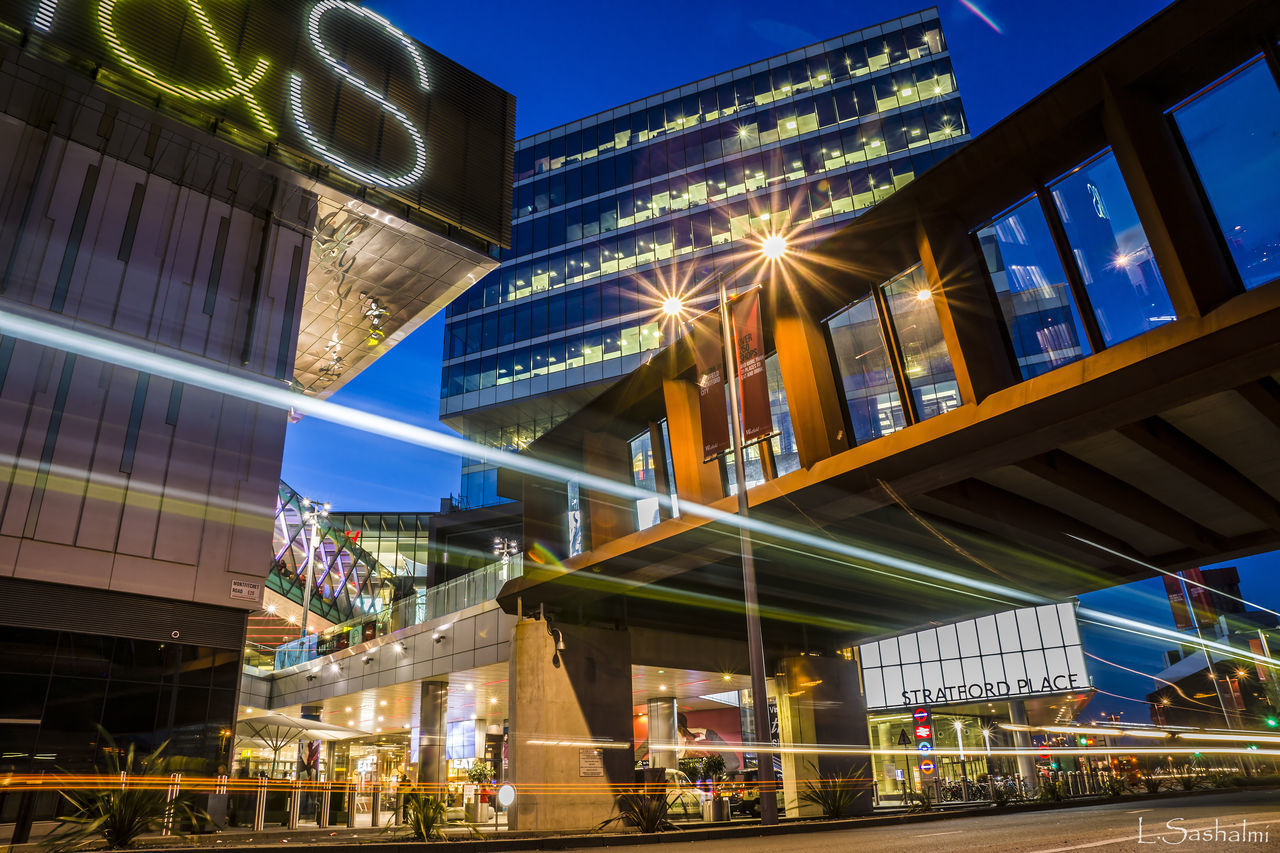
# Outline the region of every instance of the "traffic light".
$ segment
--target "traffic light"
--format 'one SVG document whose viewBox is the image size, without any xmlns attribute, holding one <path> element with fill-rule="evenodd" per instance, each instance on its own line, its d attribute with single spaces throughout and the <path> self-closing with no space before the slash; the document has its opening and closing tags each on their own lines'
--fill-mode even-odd
<svg viewBox="0 0 1280 853">
<path fill-rule="evenodd" d="M 1083 747 L 1087 745 L 1087 738 L 1082 735 L 1078 737 L 1079 745 Z"/>
<path fill-rule="evenodd" d="M 1265 718 L 1265 722 L 1268 727 L 1273 728 L 1280 727 L 1280 720 L 1275 716 L 1269 716 Z"/>
</svg>

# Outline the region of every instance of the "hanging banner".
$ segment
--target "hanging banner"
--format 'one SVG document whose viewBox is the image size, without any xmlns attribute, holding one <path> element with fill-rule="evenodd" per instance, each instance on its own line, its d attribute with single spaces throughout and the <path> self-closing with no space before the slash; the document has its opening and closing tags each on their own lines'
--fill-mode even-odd
<svg viewBox="0 0 1280 853">
<path fill-rule="evenodd" d="M 717 314 L 713 313 L 692 320 L 691 338 L 699 391 L 699 406 L 704 456 L 704 461 L 714 458 L 730 448 L 723 360 L 722 338 Z"/>
<path fill-rule="evenodd" d="M 756 287 L 738 296 L 732 306 L 732 317 L 737 350 L 740 403 L 742 411 L 743 443 L 748 444 L 765 439 L 773 433 L 771 410 L 760 315 L 760 288 Z"/>
<path fill-rule="evenodd" d="M 1210 590 L 1203 586 L 1195 585 L 1205 583 L 1204 576 L 1199 568 L 1184 570 L 1183 575 L 1187 580 L 1188 596 L 1198 625 L 1203 629 L 1215 621 L 1217 617 Z"/>
<path fill-rule="evenodd" d="M 1165 575 L 1163 579 L 1167 596 L 1170 602 L 1177 630 L 1190 630 L 1192 626 L 1189 610 L 1183 593 L 1181 584 L 1176 576 Z"/>
</svg>

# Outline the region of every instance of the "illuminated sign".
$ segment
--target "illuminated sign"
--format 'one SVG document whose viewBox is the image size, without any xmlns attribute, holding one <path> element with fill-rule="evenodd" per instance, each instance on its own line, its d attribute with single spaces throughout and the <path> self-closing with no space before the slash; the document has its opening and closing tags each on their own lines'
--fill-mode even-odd
<svg viewBox="0 0 1280 853">
<path fill-rule="evenodd" d="M 932 736 L 932 730 L 930 725 L 919 724 L 915 726 L 915 737 L 918 739 L 930 739 Z"/>
<path fill-rule="evenodd" d="M 1007 611 L 860 645 L 858 657 L 862 667 L 868 709 L 874 709 L 953 704 L 1082 691 L 1091 687 L 1072 603 L 1063 603 Z"/>
<path fill-rule="evenodd" d="M 919 767 L 922 773 L 926 775 L 932 774 L 936 768 L 935 763 L 929 759 L 921 760 Z"/>
<path fill-rule="evenodd" d="M 923 708 L 917 708 L 913 713 L 913 719 L 918 723 L 925 723 L 929 718 L 929 713 L 927 709 Z"/>
<path fill-rule="evenodd" d="M 350 0 L 13 0 L 0 5 L 0 18 L 18 29 L 35 34 L 104 70 L 99 82 L 148 106 L 158 102 L 169 113 L 260 152 L 275 148 L 319 163 L 349 181 L 383 191 L 494 242 L 509 243 L 510 163 L 514 132 L 514 98 L 412 38 L 381 15 Z"/>
</svg>

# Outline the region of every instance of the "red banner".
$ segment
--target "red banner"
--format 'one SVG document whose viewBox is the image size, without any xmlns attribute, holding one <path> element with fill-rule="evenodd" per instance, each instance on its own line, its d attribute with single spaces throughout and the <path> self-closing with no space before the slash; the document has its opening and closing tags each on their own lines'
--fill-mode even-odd
<svg viewBox="0 0 1280 853">
<path fill-rule="evenodd" d="M 1210 589 L 1196 584 L 1204 584 L 1204 576 L 1199 568 L 1184 570 L 1183 575 L 1187 580 L 1188 596 L 1198 625 L 1203 629 L 1214 622 L 1217 616 L 1212 600 Z"/>
<path fill-rule="evenodd" d="M 692 320 L 691 340 L 699 390 L 699 406 L 704 456 L 704 460 L 712 459 L 729 448 L 730 443 L 723 364 L 722 337 L 717 313 L 713 312 Z"/>
<path fill-rule="evenodd" d="M 748 444 L 762 440 L 773 433 L 763 337 L 761 325 L 759 297 L 761 289 L 756 287 L 740 295 L 732 304 L 732 318 L 737 350 L 739 390 L 743 430 L 743 443 Z"/>
<path fill-rule="evenodd" d="M 1164 575 L 1163 579 L 1167 596 L 1170 602 L 1177 630 L 1189 630 L 1193 627 L 1185 597 L 1182 590 L 1182 586 L 1177 576 Z"/>
<path fill-rule="evenodd" d="M 1248 641 L 1251 653 L 1259 657 L 1270 658 L 1268 650 L 1264 645 L 1261 639 L 1251 639 Z M 1270 680 L 1269 668 L 1261 662 L 1255 661 L 1256 678 L 1261 682 L 1266 682 Z"/>
</svg>

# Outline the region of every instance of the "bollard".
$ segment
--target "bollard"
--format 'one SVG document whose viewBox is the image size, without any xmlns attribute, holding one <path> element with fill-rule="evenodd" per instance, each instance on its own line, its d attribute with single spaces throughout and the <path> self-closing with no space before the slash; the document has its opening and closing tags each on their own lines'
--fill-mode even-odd
<svg viewBox="0 0 1280 853">
<path fill-rule="evenodd" d="M 380 785 L 374 784 L 370 790 L 370 804 L 371 826 L 377 828 L 380 824 Z"/>
<path fill-rule="evenodd" d="M 254 831 L 262 831 L 265 827 L 265 818 L 268 780 L 260 777 L 256 797 L 253 824 Z"/>
<path fill-rule="evenodd" d="M 287 820 L 287 828 L 292 829 L 297 829 L 299 825 L 299 818 L 302 790 L 302 784 L 301 780 L 294 779 L 291 784 L 289 804 L 289 810 Z"/>
<path fill-rule="evenodd" d="M 319 807 L 316 819 L 318 828 L 323 829 L 329 826 L 332 785 L 331 781 L 325 781 L 321 787 Z"/>
<path fill-rule="evenodd" d="M 357 783 L 353 781 L 347 783 L 346 787 L 347 809 L 347 828 L 353 828 L 356 824 L 355 819 L 356 815 L 358 794 L 357 793 Z"/>
</svg>

